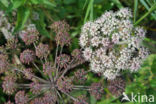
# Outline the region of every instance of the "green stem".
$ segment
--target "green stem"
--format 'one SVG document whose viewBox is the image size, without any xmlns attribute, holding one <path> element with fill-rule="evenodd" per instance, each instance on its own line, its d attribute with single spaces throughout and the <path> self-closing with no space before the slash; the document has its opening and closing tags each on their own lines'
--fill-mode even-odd
<svg viewBox="0 0 156 104">
<path fill-rule="evenodd" d="M 134 24 L 136 21 L 136 17 L 138 5 L 138 0 L 135 0 L 134 3 Z"/>
<path fill-rule="evenodd" d="M 145 18 L 152 12 L 154 12 L 152 11 L 156 9 L 156 2 L 149 10 L 147 13 L 143 15 L 140 19 L 135 22 L 134 26 L 136 26 L 138 24 Z"/>
</svg>

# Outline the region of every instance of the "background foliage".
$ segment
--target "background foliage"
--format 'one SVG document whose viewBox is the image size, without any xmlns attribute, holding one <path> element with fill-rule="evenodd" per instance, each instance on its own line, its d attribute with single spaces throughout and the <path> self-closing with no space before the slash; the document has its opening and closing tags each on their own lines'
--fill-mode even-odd
<svg viewBox="0 0 156 104">
<path fill-rule="evenodd" d="M 15 18 L 10 15 L 15 12 L 17 17 L 16 21 L 14 22 L 15 26 L 13 33 L 14 34 L 24 28 L 24 25 L 31 20 L 37 27 L 38 31 L 42 34 L 44 38 L 50 38 L 52 41 L 55 34 L 49 29 L 50 23 L 51 25 L 54 21 L 61 20 L 66 20 L 70 24 L 71 28 L 71 32 L 72 44 L 69 50 L 72 50 L 79 47 L 78 43 L 78 39 L 81 29 L 82 25 L 89 20 L 94 20 L 108 10 L 117 10 L 123 7 L 127 7 L 131 8 L 134 14 L 134 18 L 133 21 L 135 25 L 142 25 L 148 31 L 147 36 L 144 42 L 145 46 L 149 48 L 152 53 L 142 66 L 139 72 L 132 75 L 123 75 L 127 83 L 126 93 L 130 94 L 131 92 L 143 94 L 154 94 L 156 97 L 156 77 L 155 79 L 156 71 L 156 34 L 156 0 L 0 0 L 0 9 L 5 11 L 5 15 L 9 16 L 11 22 Z M 102 99 L 102 100 L 97 102 L 94 97 L 90 95 L 89 104 L 120 104 L 120 98 L 116 98 L 109 92 L 107 88 L 105 90 L 105 94 Z M 4 95 L 0 87 L 0 104 L 4 102 L 8 99 L 5 94 Z M 95 77 L 91 72 L 88 79 L 96 82 L 100 80 Z M 77 96 L 83 93 L 87 95 L 86 91 L 71 92 Z M 0 35 L 0 44 L 3 44 L 4 38 Z M 128 103 L 124 102 L 127 104 L 132 104 Z"/>
</svg>

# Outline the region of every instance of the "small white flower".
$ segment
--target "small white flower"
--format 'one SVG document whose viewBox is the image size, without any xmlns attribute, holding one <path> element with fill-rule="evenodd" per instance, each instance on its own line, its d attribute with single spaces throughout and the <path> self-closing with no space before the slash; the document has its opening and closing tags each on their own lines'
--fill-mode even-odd
<svg viewBox="0 0 156 104">
<path fill-rule="evenodd" d="M 114 64 L 113 63 L 110 57 L 106 55 L 102 55 L 101 57 L 103 65 L 108 68 L 112 68 Z"/>
<path fill-rule="evenodd" d="M 88 36 L 84 34 L 82 34 L 81 33 L 80 37 L 79 41 L 80 39 L 79 43 L 81 47 L 87 46 L 86 45 L 88 42 Z"/>
<path fill-rule="evenodd" d="M 132 13 L 130 9 L 126 8 L 123 8 L 119 10 L 116 15 L 122 18 L 127 18 L 127 19 L 132 17 Z"/>
<path fill-rule="evenodd" d="M 95 52 L 97 56 L 97 57 L 101 57 L 102 55 L 106 55 L 106 48 L 101 48 L 99 49 Z"/>
<path fill-rule="evenodd" d="M 93 62 L 90 64 L 90 69 L 94 72 L 96 73 L 103 72 L 103 68 L 99 65 L 101 64 L 97 64 Z"/>
<path fill-rule="evenodd" d="M 109 46 L 110 42 L 109 38 L 103 38 L 101 42 L 101 44 L 105 47 Z"/>
<path fill-rule="evenodd" d="M 85 48 L 84 52 L 83 50 L 83 55 L 86 60 L 90 60 L 90 59 L 92 55 L 92 49 L 90 48 Z"/>
<path fill-rule="evenodd" d="M 136 27 L 135 32 L 138 37 L 143 38 L 145 37 L 146 31 L 141 27 Z"/>
<path fill-rule="evenodd" d="M 135 72 L 138 71 L 141 66 L 140 60 L 137 58 L 133 58 L 132 62 L 131 63 L 130 70 L 131 72 Z"/>
<path fill-rule="evenodd" d="M 100 43 L 100 38 L 101 37 L 95 36 L 91 39 L 91 44 L 92 46 L 96 46 L 97 47 Z"/>
<path fill-rule="evenodd" d="M 112 80 L 116 78 L 118 75 L 118 74 L 115 70 L 109 69 L 107 69 L 103 74 L 108 80 Z"/>
<path fill-rule="evenodd" d="M 98 32 L 99 26 L 99 25 L 95 23 L 92 23 L 91 27 L 90 25 L 90 29 L 89 32 L 90 30 L 90 35 L 93 36 L 97 35 L 101 32 L 99 30 Z"/>
<path fill-rule="evenodd" d="M 118 43 L 120 38 L 120 35 L 118 33 L 114 33 L 113 35 L 112 33 L 112 42 L 114 43 Z"/>
</svg>

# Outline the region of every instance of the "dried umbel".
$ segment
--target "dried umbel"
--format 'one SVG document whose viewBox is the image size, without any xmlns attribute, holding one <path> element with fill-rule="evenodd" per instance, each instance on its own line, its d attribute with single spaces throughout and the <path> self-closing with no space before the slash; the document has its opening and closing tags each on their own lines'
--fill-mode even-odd
<svg viewBox="0 0 156 104">
<path fill-rule="evenodd" d="M 24 50 L 20 55 L 20 59 L 22 63 L 29 64 L 29 63 L 34 61 L 35 57 L 35 55 L 34 51 L 27 49 L 28 50 Z"/>
<path fill-rule="evenodd" d="M 5 76 L 2 84 L 3 92 L 9 95 L 15 95 L 15 103 L 18 104 L 62 104 L 66 101 L 68 103 L 83 104 L 87 104 L 87 98 L 83 96 L 73 96 L 71 92 L 74 91 L 84 90 L 89 92 L 95 96 L 101 97 L 102 92 L 99 94 L 97 88 L 100 88 L 100 92 L 102 87 L 103 89 L 102 84 L 93 85 L 90 83 L 91 86 L 85 86 L 87 79 L 87 75 L 90 70 L 82 69 L 80 65 L 86 62 L 83 57 L 80 49 L 74 49 L 71 54 L 65 54 L 63 49 L 65 45 L 68 46 L 70 42 L 70 37 L 68 33 L 69 31 L 69 25 L 63 21 L 53 23 L 53 28 L 56 33 L 56 50 L 50 50 L 48 44 L 43 44 L 39 37 L 40 37 L 36 29 L 35 25 L 31 24 L 31 25 L 26 26 L 22 32 L 19 32 L 19 36 L 7 40 L 7 44 L 13 42 L 13 45 L 9 45 L 0 46 L 0 71 Z M 18 41 L 14 41 L 17 37 L 17 39 L 21 38 L 24 41 L 23 45 L 18 45 Z M 73 100 L 64 100 L 67 97 Z M 50 52 L 55 52 L 54 55 L 52 53 L 50 56 Z M 74 79 L 79 80 L 80 83 L 76 83 L 79 82 Z M 33 46 L 27 46 L 31 44 Z M 75 70 L 69 71 L 75 68 Z M 8 48 L 8 46 L 11 47 L 12 48 Z M 79 68 L 76 67 L 79 66 Z M 7 102 L 10 103 L 12 102 Z"/>
<path fill-rule="evenodd" d="M 70 57 L 68 55 L 64 54 L 63 54 L 59 56 L 58 55 L 57 62 L 61 68 L 64 67 L 65 69 L 68 65 L 70 61 Z"/>
<path fill-rule="evenodd" d="M 40 83 L 34 82 L 33 81 L 30 85 L 30 91 L 34 94 L 40 94 L 42 89 L 42 85 L 41 87 Z"/>
<path fill-rule="evenodd" d="M 28 104 L 28 99 L 29 101 L 28 96 L 29 95 L 26 95 L 24 91 L 21 91 L 17 92 L 15 96 L 15 100 L 16 104 Z"/>
<path fill-rule="evenodd" d="M 21 38 L 25 43 L 27 45 L 29 45 L 37 41 L 38 39 L 38 35 L 39 33 L 36 28 L 34 24 L 31 24 L 27 26 L 25 30 L 21 31 L 19 34 Z"/>
<path fill-rule="evenodd" d="M 58 89 L 64 92 L 69 93 L 71 91 L 72 91 L 73 86 L 72 81 L 72 79 L 68 78 L 66 78 L 62 77 L 64 78 L 59 78 L 57 81 L 57 83 Z"/>
<path fill-rule="evenodd" d="M 63 47 L 65 45 L 69 45 L 70 43 L 70 39 L 71 41 L 69 34 L 70 26 L 64 21 L 56 21 L 58 22 L 54 22 L 51 26 L 51 27 L 54 31 L 56 34 L 56 38 L 55 36 L 56 43 L 62 46 Z"/>
<path fill-rule="evenodd" d="M 101 99 L 103 92 L 104 92 L 103 87 L 101 83 L 92 83 L 92 85 L 90 87 L 91 91 L 90 89 L 91 96 L 92 94 L 97 100 Z"/>
<path fill-rule="evenodd" d="M 49 50 L 49 46 L 45 44 L 40 43 L 36 48 L 36 56 L 38 56 L 40 58 L 45 58 L 49 55 L 50 51 Z"/>
<path fill-rule="evenodd" d="M 4 92 L 10 95 L 11 94 L 13 94 L 16 90 L 16 86 L 17 88 L 15 81 L 16 83 L 16 79 L 12 76 L 6 76 L 4 79 L 3 83 L 2 84 L 3 92 Z"/>
<path fill-rule="evenodd" d="M 118 79 L 112 80 L 108 83 L 108 87 L 109 91 L 113 94 L 112 95 L 118 96 L 122 95 L 125 90 L 126 84 L 124 80 L 120 78 L 116 78 Z"/>
<path fill-rule="evenodd" d="M 79 83 L 84 83 L 85 82 L 87 78 L 86 79 L 86 74 L 87 74 L 84 69 L 80 69 L 75 72 L 74 73 L 76 81 L 79 81 Z"/>
<path fill-rule="evenodd" d="M 50 74 L 55 71 L 55 70 L 51 63 L 49 62 L 45 62 L 47 63 L 43 64 L 43 72 L 48 75 L 49 74 Z"/>
<path fill-rule="evenodd" d="M 133 26 L 132 17 L 132 12 L 127 8 L 123 8 L 116 12 L 110 11 L 104 13 L 101 17 L 94 21 L 90 21 L 85 24 L 82 28 L 82 31 L 80 37 L 79 42 L 83 50 L 83 55 L 86 60 L 90 62 L 90 67 L 93 72 L 98 73 L 103 73 L 104 77 L 110 80 L 112 80 L 116 78 L 116 76 L 119 76 L 121 71 L 124 70 L 130 70 L 130 72 L 137 72 L 144 60 L 148 55 L 149 54 L 148 49 L 142 46 L 142 42 L 145 36 L 146 32 L 142 27 L 135 27 Z"/>
</svg>

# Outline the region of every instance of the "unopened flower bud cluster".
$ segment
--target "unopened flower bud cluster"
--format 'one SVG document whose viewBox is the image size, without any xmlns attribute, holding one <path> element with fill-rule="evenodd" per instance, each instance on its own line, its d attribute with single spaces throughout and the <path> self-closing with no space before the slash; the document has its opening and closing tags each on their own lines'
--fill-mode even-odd
<svg viewBox="0 0 156 104">
<path fill-rule="evenodd" d="M 136 27 L 134 26 L 132 20 L 131 22 L 132 16 L 132 12 L 127 8 L 123 8 L 118 11 L 114 12 L 112 11 L 108 11 L 104 13 L 101 17 L 94 21 L 90 21 L 85 24 L 82 28 L 82 30 L 79 41 L 80 44 L 83 49 L 83 55 L 88 62 L 89 60 L 91 70 L 96 73 L 102 73 L 104 77 L 111 80 L 116 78 L 116 76 L 120 75 L 121 70 L 130 70 L 130 72 L 137 72 L 140 67 L 143 61 L 148 55 L 149 54 L 148 49 L 142 46 L 142 42 L 145 36 L 146 32 L 142 27 Z"/>
</svg>

